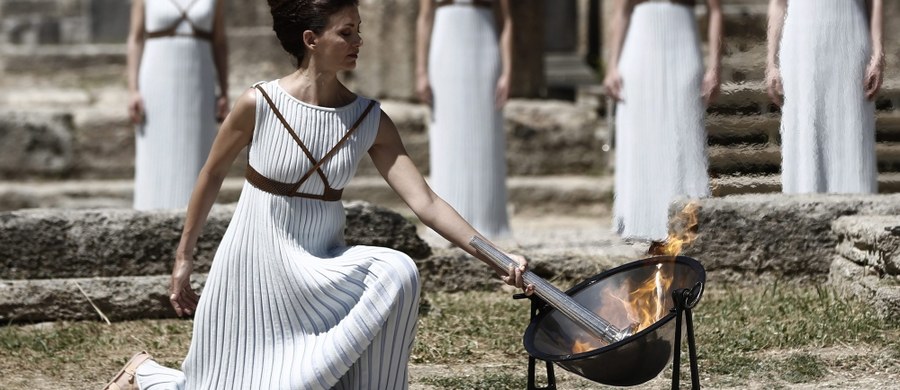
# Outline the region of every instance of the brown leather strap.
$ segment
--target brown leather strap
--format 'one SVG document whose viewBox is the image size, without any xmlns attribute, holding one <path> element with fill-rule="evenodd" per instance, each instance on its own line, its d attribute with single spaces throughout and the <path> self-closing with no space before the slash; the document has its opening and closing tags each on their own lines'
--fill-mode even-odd
<svg viewBox="0 0 900 390">
<path fill-rule="evenodd" d="M 265 90 L 262 88 L 261 84 L 258 84 L 254 87 L 259 90 L 262 95 L 267 102 L 273 112 L 289 133 L 310 161 L 314 166 L 318 162 L 299 137 L 291 125 L 287 122 Z M 324 172 L 319 171 L 318 173 L 326 188 L 330 187 L 327 178 L 324 174 Z M 308 172 L 297 186 L 298 189 L 304 180 L 309 177 L 310 172 Z"/>
<path fill-rule="evenodd" d="M 347 131 L 345 135 L 319 160 L 315 159 L 283 116 L 260 84 L 253 86 L 258 89 L 276 116 L 301 148 L 313 165 L 296 183 L 285 183 L 270 179 L 261 174 L 248 164 L 245 176 L 249 183 L 260 190 L 278 195 L 334 201 L 341 199 L 342 191 L 331 187 L 324 173 L 321 168 L 341 147 L 359 127 L 375 105 L 375 101 L 371 101 L 361 115 Z M 315 171 L 323 180 L 324 190 L 322 195 L 299 193 L 297 191 Z"/>
<path fill-rule="evenodd" d="M 262 191 L 277 195 L 293 197 L 298 197 L 322 200 L 327 201 L 336 201 L 341 199 L 343 190 L 336 190 L 326 186 L 323 194 L 319 195 L 302 193 L 298 193 L 293 189 L 294 183 L 285 183 L 270 179 L 261 174 L 248 164 L 246 168 L 245 177 L 250 184 Z"/>
<path fill-rule="evenodd" d="M 470 5 L 478 7 L 482 7 L 491 8 L 493 5 L 491 1 L 487 0 L 470 0 L 470 2 L 460 2 L 453 0 L 441 0 L 436 3 L 436 7 L 439 7 L 454 4 L 466 5 Z"/>
<path fill-rule="evenodd" d="M 169 27 L 164 29 L 152 32 L 146 32 L 146 38 L 148 39 L 164 37 L 179 36 L 188 36 L 209 41 L 212 41 L 213 37 L 212 32 L 200 29 L 189 17 L 187 13 L 190 8 L 195 4 L 197 0 L 193 0 L 187 7 L 183 8 L 174 0 L 170 0 L 172 3 L 181 13 L 180 18 Z M 192 30 L 192 34 L 177 33 L 177 29 L 182 21 L 186 21 L 190 26 Z"/>
</svg>

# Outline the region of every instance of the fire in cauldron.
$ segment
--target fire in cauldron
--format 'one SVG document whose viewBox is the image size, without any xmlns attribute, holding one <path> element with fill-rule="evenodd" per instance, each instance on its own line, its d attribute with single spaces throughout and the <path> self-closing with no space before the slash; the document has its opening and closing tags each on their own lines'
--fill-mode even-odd
<svg viewBox="0 0 900 390">
<path fill-rule="evenodd" d="M 547 362 L 548 385 L 542 389 L 556 389 L 552 363 L 593 381 L 614 386 L 630 386 L 640 384 L 655 378 L 673 358 L 672 388 L 678 389 L 682 324 L 686 328 L 689 347 L 692 387 L 700 389 L 691 311 L 701 297 L 706 280 L 705 270 L 699 262 L 687 256 L 662 255 L 651 257 L 626 264 L 589 278 L 564 293 L 542 278 L 528 271 L 523 275 L 526 282 L 534 285 L 536 298 L 532 298 L 532 318 L 523 338 L 529 357 L 528 389 L 535 389 L 535 365 L 537 359 Z M 470 244 L 504 269 L 515 263 L 500 251 L 476 237 Z M 679 235 L 670 237 L 663 253 L 677 253 L 686 240 L 691 240 L 697 221 L 689 219 Z M 695 210 L 686 210 L 691 217 Z"/>
</svg>

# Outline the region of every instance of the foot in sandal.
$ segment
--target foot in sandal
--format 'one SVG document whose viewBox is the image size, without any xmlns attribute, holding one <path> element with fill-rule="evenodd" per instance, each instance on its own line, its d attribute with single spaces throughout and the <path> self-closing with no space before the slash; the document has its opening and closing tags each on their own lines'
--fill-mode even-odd
<svg viewBox="0 0 900 390">
<path fill-rule="evenodd" d="M 134 355 L 107 385 L 102 390 L 139 390 L 135 377 L 136 371 L 139 365 L 153 358 L 145 350 Z"/>
</svg>

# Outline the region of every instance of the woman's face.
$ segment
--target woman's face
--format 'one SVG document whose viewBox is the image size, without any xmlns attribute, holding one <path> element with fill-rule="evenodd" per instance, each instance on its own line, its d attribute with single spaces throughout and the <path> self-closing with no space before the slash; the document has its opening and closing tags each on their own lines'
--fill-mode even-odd
<svg viewBox="0 0 900 390">
<path fill-rule="evenodd" d="M 318 62 L 328 68 L 337 68 L 334 70 L 351 70 L 355 68 L 362 40 L 360 28 L 361 21 L 357 6 L 346 7 L 330 16 L 328 25 L 324 29 L 321 34 L 317 35 L 315 55 Z"/>
</svg>

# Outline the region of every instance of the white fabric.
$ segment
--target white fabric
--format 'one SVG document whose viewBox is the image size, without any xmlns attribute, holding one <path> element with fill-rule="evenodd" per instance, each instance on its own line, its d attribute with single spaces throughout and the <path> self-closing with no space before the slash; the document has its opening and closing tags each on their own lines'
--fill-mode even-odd
<svg viewBox="0 0 900 390">
<path fill-rule="evenodd" d="M 864 76 L 871 49 L 865 0 L 789 0 L 780 46 L 779 61 L 785 96 L 781 124 L 782 148 L 782 184 L 784 193 L 877 193 L 877 173 L 875 149 L 874 103 L 865 99 L 864 91 Z"/>
<path fill-rule="evenodd" d="M 215 106 L 216 74 L 210 42 L 187 36 L 177 36 L 146 39 L 139 71 L 138 88 L 144 100 L 146 122 L 136 127 L 136 143 L 134 209 L 186 208 L 197 176 L 205 161 L 216 133 Z M 157 31 L 168 28 L 180 18 L 180 11 L 173 2 L 179 3 L 183 9 L 193 0 L 146 0 L 145 5 L 145 23 L 147 31 Z M 216 0 L 197 0 L 188 10 L 188 17 L 201 29 L 211 32 Z M 180 22 L 178 29 L 179 33 L 191 33 L 191 26 L 186 22 Z"/>
<path fill-rule="evenodd" d="M 495 108 L 494 98 L 496 85 L 500 72 L 500 60 L 494 14 L 490 8 L 474 6 L 470 4 L 454 4 L 438 7 L 435 12 L 429 56 L 429 75 L 434 101 L 429 143 L 430 159 L 430 183 L 436 193 L 452 206 L 481 233 L 492 238 L 503 238 L 510 235 L 507 208 L 505 141 L 501 112 Z"/>
<path fill-rule="evenodd" d="M 346 247 L 343 237 L 345 217 L 342 202 L 272 195 L 245 183 L 234 216 L 217 251 L 195 317 L 192 344 L 183 366 L 187 389 L 403 389 L 408 387 L 407 365 L 415 332 L 419 295 L 418 272 L 411 258 L 393 249 L 367 246 Z M 309 150 L 318 160 L 333 146 L 362 113 L 370 100 L 360 97 L 346 107 L 328 108 L 309 105 L 293 98 L 273 81 L 262 85 Z M 312 165 L 257 91 L 256 127 L 249 154 L 249 163 L 264 176 L 281 182 L 296 182 Z M 353 176 L 358 163 L 374 142 L 380 120 L 380 108 L 376 105 L 343 147 L 322 167 L 333 189 L 342 189 Z M 322 194 L 323 184 L 315 173 L 299 190 L 305 193 Z"/>
<path fill-rule="evenodd" d="M 634 7 L 618 67 L 623 80 L 623 100 L 616 105 L 616 140 L 615 191 L 613 229 L 626 238 L 662 240 L 667 237 L 668 207 L 676 197 L 704 197 L 709 195 L 707 169 L 706 134 L 703 122 L 705 114 L 701 93 L 703 67 L 692 7 L 666 3 L 644 3 Z"/>
</svg>

